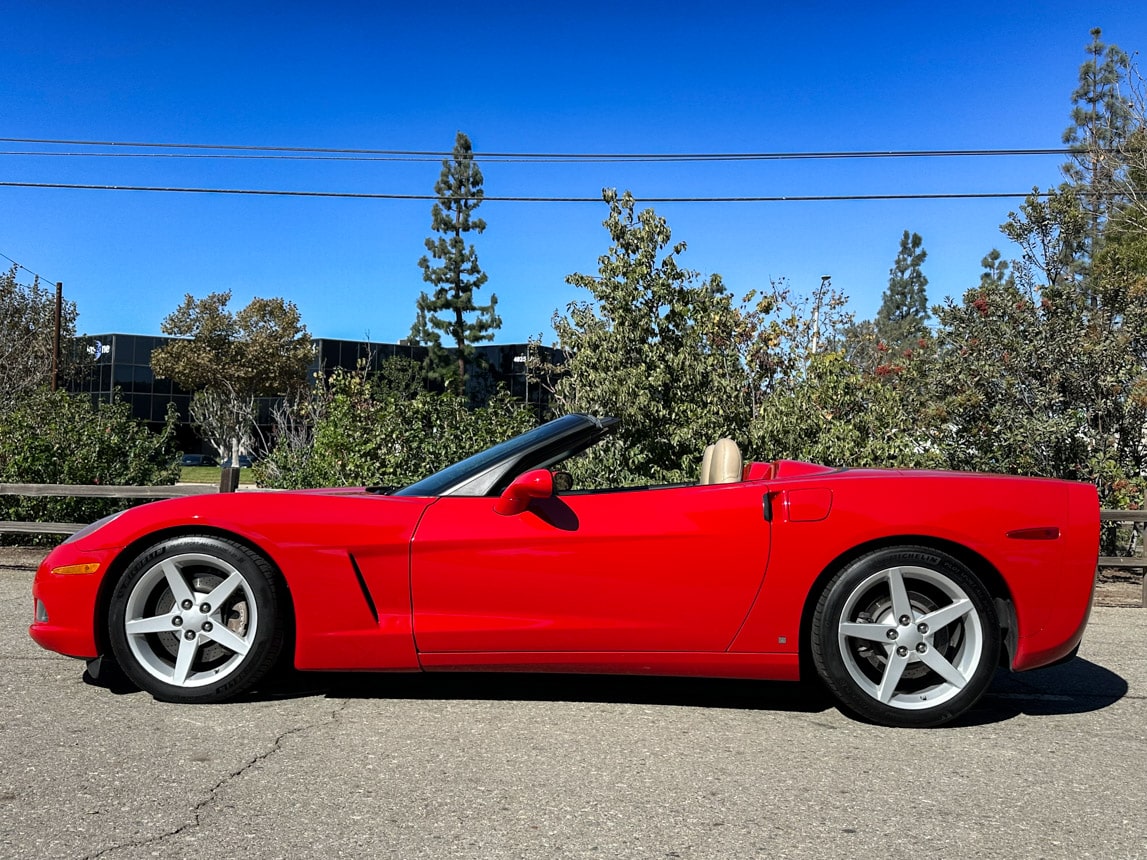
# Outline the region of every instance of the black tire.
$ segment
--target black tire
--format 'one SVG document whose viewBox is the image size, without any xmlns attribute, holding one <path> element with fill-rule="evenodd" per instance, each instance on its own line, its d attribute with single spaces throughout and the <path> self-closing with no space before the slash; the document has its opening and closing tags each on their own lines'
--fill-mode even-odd
<svg viewBox="0 0 1147 860">
<path fill-rule="evenodd" d="M 988 688 L 998 663 L 1001 644 L 999 621 L 993 601 L 981 581 L 960 561 L 942 552 L 922 547 L 906 546 L 875 551 L 856 560 L 835 575 L 820 596 L 812 622 L 810 650 L 820 678 L 844 709 L 878 724 L 899 727 L 925 727 L 941 725 L 968 711 Z"/>
<path fill-rule="evenodd" d="M 112 593 L 109 614 L 109 638 L 114 659 L 133 683 L 159 700 L 180 703 L 212 703 L 234 698 L 257 684 L 274 667 L 282 647 L 285 627 L 274 571 L 264 558 L 239 543 L 208 536 L 184 536 L 163 541 L 141 553 L 128 567 Z"/>
</svg>

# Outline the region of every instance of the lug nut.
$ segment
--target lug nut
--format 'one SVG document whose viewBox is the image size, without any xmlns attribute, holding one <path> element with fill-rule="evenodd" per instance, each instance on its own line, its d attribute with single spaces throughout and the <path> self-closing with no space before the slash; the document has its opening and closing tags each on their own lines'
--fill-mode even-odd
<svg viewBox="0 0 1147 860">
<path fill-rule="evenodd" d="M 211 622 L 204 622 L 201 629 L 204 633 L 212 631 L 213 626 Z"/>
<path fill-rule="evenodd" d="M 898 655 L 902 657 L 906 656 L 908 653 L 908 648 L 902 645 L 898 646 L 896 650 Z"/>
<path fill-rule="evenodd" d="M 929 629 L 927 623 L 920 623 L 917 625 L 917 629 L 920 634 L 927 634 Z"/>
<path fill-rule="evenodd" d="M 181 607 L 185 610 L 189 610 L 194 606 L 193 601 L 189 599 L 186 599 L 181 602 Z"/>
<path fill-rule="evenodd" d="M 196 633 L 192 630 L 187 630 L 184 634 L 185 639 L 192 640 L 196 638 Z"/>
<path fill-rule="evenodd" d="M 916 645 L 916 651 L 921 654 L 925 653 L 927 650 L 927 645 L 922 642 Z"/>
<path fill-rule="evenodd" d="M 199 608 L 201 613 L 205 614 L 209 614 L 211 611 L 211 607 L 209 603 L 203 602 Z"/>
<path fill-rule="evenodd" d="M 903 615 L 899 617 L 899 622 L 901 626 L 909 626 L 911 622 L 911 618 L 907 615 Z"/>
<path fill-rule="evenodd" d="M 173 625 L 177 627 L 181 626 L 183 624 L 183 620 L 181 616 L 175 616 L 172 620 Z"/>
<path fill-rule="evenodd" d="M 887 638 L 890 640 L 896 640 L 898 637 L 898 632 L 894 629 L 889 629 L 886 634 Z"/>
</svg>

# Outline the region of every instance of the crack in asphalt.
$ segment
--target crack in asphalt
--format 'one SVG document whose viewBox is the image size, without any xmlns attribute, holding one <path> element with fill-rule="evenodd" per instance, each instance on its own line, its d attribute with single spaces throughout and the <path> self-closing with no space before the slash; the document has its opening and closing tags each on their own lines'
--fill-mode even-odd
<svg viewBox="0 0 1147 860">
<path fill-rule="evenodd" d="M 269 749 L 256 755 L 237 769 L 221 778 L 208 792 L 206 797 L 194 805 L 191 809 L 192 820 L 166 832 L 150 837 L 132 840 L 110 846 L 92 854 L 84 855 L 80 860 L 96 860 L 117 851 L 133 848 L 154 846 L 201 826 L 204 811 L 213 804 L 221 790 L 279 751 L 285 739 L 320 727 L 337 723 L 342 713 L 349 705 L 349 700 L 344 700 L 328 713 L 326 720 L 317 720 L 285 731 L 275 737 Z"/>
</svg>

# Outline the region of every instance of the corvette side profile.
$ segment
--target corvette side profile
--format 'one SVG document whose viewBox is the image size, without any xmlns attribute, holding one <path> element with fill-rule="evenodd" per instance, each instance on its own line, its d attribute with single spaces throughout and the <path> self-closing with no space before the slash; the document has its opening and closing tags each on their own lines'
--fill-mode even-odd
<svg viewBox="0 0 1147 860">
<path fill-rule="evenodd" d="M 935 726 L 961 716 L 982 696 L 999 666 L 1022 672 L 1073 657 L 1090 613 L 1098 552 L 1099 508 L 1094 486 L 1058 480 L 947 472 L 832 468 L 788 460 L 743 463 L 736 443 L 724 438 L 707 447 L 697 483 L 581 490 L 557 466 L 599 441 L 617 425 L 615 419 L 575 414 L 561 417 L 399 490 L 368 488 L 222 494 L 160 501 L 127 510 L 82 529 L 49 554 L 34 577 L 32 638 L 44 648 L 89 660 L 113 661 L 134 684 L 160 700 L 182 703 L 226 701 L 255 687 L 282 658 L 300 670 L 421 671 L 485 670 L 648 674 L 782 680 L 818 676 L 843 710 L 889 726 Z"/>
</svg>

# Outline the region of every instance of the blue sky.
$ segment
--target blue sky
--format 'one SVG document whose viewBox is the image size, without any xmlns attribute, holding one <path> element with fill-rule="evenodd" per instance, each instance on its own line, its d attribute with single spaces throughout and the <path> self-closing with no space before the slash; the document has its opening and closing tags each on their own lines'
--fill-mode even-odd
<svg viewBox="0 0 1147 860">
<path fill-rule="evenodd" d="M 0 69 L 0 138 L 448 151 L 458 129 L 471 136 L 476 152 L 681 153 L 1047 148 L 1059 146 L 1090 27 L 1129 52 L 1147 49 L 1147 4 L 1126 2 L 968 3 L 493 3 L 94 3 L 6 0 L 3 18 L 5 49 Z M 79 305 L 81 331 L 154 333 L 184 295 L 231 289 L 236 309 L 256 295 L 292 299 L 314 336 L 395 341 L 407 335 L 422 282 L 417 262 L 430 231 L 430 202 L 330 199 L 0 187 L 0 252 L 55 282 Z M 861 318 L 875 314 L 904 228 L 924 236 L 930 301 L 959 294 L 977 282 L 980 258 L 994 246 L 1016 257 L 997 227 L 1019 200 L 653 204 L 688 247 L 684 263 L 706 274 L 717 271 L 738 295 L 780 277 L 807 291 L 827 272 Z M 646 197 L 1018 192 L 1059 182 L 1059 156 L 696 164 L 481 162 L 488 195 L 596 197 L 608 185 Z M 564 283 L 569 272 L 592 272 L 608 245 L 604 203 L 488 203 L 479 210 L 489 228 L 474 241 L 504 321 L 498 342 L 551 337 L 550 316 L 586 294 Z M 0 154 L 0 182 L 430 194 L 441 162 L 142 158 Z M 4 153 L 114 151 L 4 142 Z"/>
</svg>

